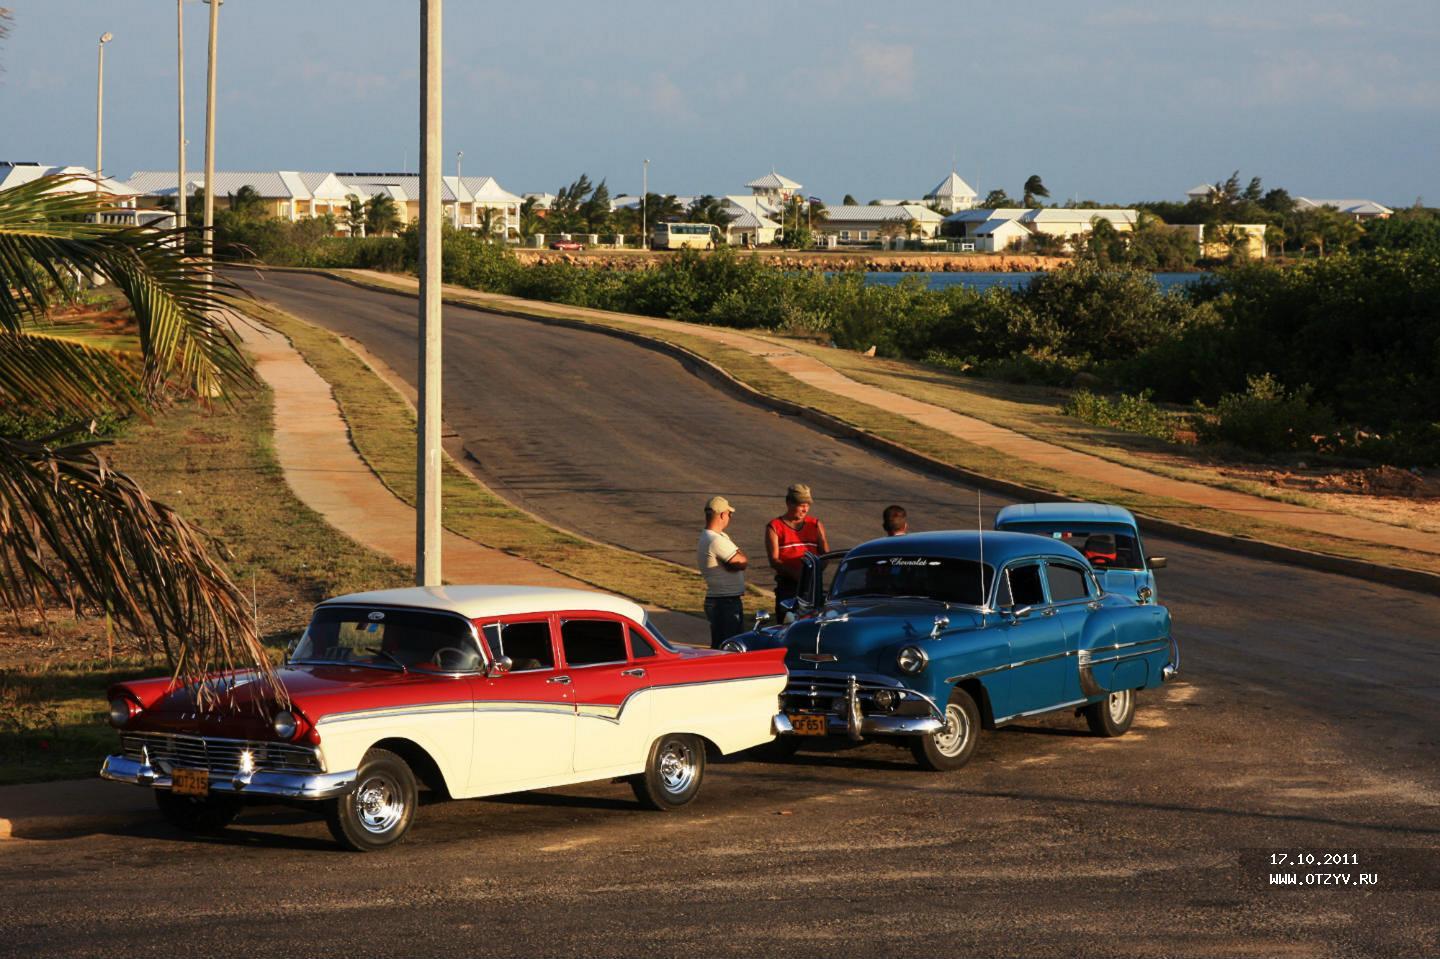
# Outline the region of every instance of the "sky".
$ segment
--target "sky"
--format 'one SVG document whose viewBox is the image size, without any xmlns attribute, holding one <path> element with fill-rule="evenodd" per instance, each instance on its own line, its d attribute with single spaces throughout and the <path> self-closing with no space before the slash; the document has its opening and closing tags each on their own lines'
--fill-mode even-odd
<svg viewBox="0 0 1440 959">
<path fill-rule="evenodd" d="M 954 169 L 982 194 L 1001 186 L 1017 197 L 1027 176 L 1039 173 L 1056 203 L 1073 197 L 1113 203 L 1182 198 L 1188 188 L 1239 173 L 1311 198 L 1369 198 L 1391 205 L 1440 204 L 1440 4 L 1432 0 L 1370 0 L 1366 3 L 1211 0 L 1203 4 L 1038 0 L 1023 4 L 920 0 L 883 4 L 845 0 L 654 0 L 449 1 L 444 12 L 444 168 L 450 174 L 461 150 L 465 175 L 492 175 L 510 192 L 554 192 L 583 172 L 615 193 L 638 193 L 647 157 L 651 191 L 681 195 L 743 193 L 745 182 L 776 169 L 824 200 L 919 197 Z M 227 0 L 220 12 L 216 167 L 231 170 L 415 170 L 418 160 L 419 3 L 396 0 Z M 106 49 L 105 168 L 112 176 L 173 166 L 176 158 L 176 0 L 0 0 L 11 12 L 9 36 L 0 43 L 0 159 L 94 166 L 97 41 L 103 31 L 115 34 Z M 188 166 L 202 163 L 207 5 L 185 3 Z"/>
</svg>

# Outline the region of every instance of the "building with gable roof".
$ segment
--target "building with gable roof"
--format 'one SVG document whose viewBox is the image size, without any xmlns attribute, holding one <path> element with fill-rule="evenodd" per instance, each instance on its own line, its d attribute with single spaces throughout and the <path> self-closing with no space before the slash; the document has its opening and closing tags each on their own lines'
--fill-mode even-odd
<svg viewBox="0 0 1440 959">
<path fill-rule="evenodd" d="M 824 218 L 814 224 L 814 230 L 821 237 L 832 238 L 836 245 L 866 244 L 890 237 L 931 239 L 938 233 L 944 221 L 942 216 L 924 205 L 913 204 L 842 205 L 827 207 Z"/>
<path fill-rule="evenodd" d="M 216 171 L 215 176 L 215 196 L 217 205 L 247 186 L 257 194 L 267 216 L 294 221 L 305 218 L 333 215 L 338 217 L 348 208 L 348 193 L 333 173 L 324 172 L 273 171 Z M 154 209 L 166 198 L 173 204 L 177 191 L 175 170 L 159 171 L 136 171 L 126 184 L 137 197 L 140 206 Z M 203 173 L 186 177 L 186 192 L 189 197 L 205 188 Z"/>
<path fill-rule="evenodd" d="M 1296 195 L 1295 202 L 1298 209 L 1308 209 L 1331 208 L 1358 221 L 1387 218 L 1393 214 L 1393 210 L 1372 200 L 1362 199 L 1313 199 Z"/>
<path fill-rule="evenodd" d="M 1096 220 L 1107 220 L 1119 233 L 1134 230 L 1138 217 L 1137 211 L 1132 209 L 1012 208 L 991 209 L 973 209 L 957 212 L 944 219 L 946 235 L 965 241 L 974 242 L 977 251 L 997 252 L 1028 247 L 1036 235 L 1044 234 L 1064 239 L 1090 232 Z"/>
<path fill-rule="evenodd" d="M 803 188 L 802 184 L 777 173 L 773 169 L 770 173 L 747 183 L 746 187 L 752 191 L 752 195 L 763 199 L 773 206 L 777 207 L 784 204 L 793 196 L 798 195 Z"/>
</svg>

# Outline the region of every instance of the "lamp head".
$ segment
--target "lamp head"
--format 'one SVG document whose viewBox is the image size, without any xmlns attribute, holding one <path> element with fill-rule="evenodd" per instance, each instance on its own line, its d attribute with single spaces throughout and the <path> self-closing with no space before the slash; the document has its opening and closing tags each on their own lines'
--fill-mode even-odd
<svg viewBox="0 0 1440 959">
<path fill-rule="evenodd" d="M 109 32 L 104 32 L 100 37 L 98 42 L 102 45 L 109 42 L 113 39 L 113 34 Z"/>
</svg>

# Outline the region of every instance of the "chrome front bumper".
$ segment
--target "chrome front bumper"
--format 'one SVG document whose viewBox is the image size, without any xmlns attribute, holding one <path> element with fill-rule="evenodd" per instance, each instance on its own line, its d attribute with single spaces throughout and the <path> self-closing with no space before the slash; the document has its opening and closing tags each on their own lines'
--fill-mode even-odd
<svg viewBox="0 0 1440 959">
<path fill-rule="evenodd" d="M 931 716 L 900 716 L 862 712 L 861 705 L 862 684 L 854 674 L 845 680 L 843 709 L 841 713 L 824 713 L 827 735 L 845 735 L 854 741 L 862 741 L 866 736 L 925 735 L 936 733 L 944 728 L 943 716 L 932 700 L 913 690 L 905 689 L 906 696 L 923 700 L 929 707 Z M 777 733 L 793 735 L 793 728 L 787 717 L 783 715 L 776 719 L 784 719 L 784 729 L 777 723 Z M 873 690 L 873 684 L 864 688 Z"/>
<path fill-rule="evenodd" d="M 324 800 L 348 794 L 355 788 L 356 770 L 332 773 L 287 773 L 258 770 L 253 772 L 237 772 L 228 776 L 211 773 L 209 781 L 210 792 L 237 795 L 306 800 Z M 146 762 L 137 761 L 121 755 L 111 755 L 105 760 L 99 773 L 102 779 L 162 789 L 172 789 L 172 779 L 168 773 Z"/>
</svg>

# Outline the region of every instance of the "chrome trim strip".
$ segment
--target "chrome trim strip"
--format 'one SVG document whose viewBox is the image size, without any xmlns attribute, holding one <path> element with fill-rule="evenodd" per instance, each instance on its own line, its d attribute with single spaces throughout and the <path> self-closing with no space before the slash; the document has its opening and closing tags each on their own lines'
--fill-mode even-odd
<svg viewBox="0 0 1440 959">
<path fill-rule="evenodd" d="M 993 720 L 996 726 L 1012 720 L 1046 713 L 1087 703 L 1086 697 L 1072 701 L 1061 703 L 1033 710 L 1021 712 Z"/>
<path fill-rule="evenodd" d="M 1153 639 L 1073 650 L 987 668 L 946 678 L 945 683 L 952 684 L 964 679 L 980 677 L 1010 669 L 1015 669 L 1069 656 L 1077 656 L 1083 665 L 1093 653 L 1165 642 L 1164 637 Z M 1159 650 L 1150 650 L 1138 655 L 1146 655 Z"/>
<path fill-rule="evenodd" d="M 396 718 L 409 715 L 436 715 L 448 713 L 467 713 L 472 711 L 475 703 L 472 699 L 425 704 L 413 704 L 391 707 L 381 707 L 330 714 L 322 717 L 315 722 L 317 728 L 330 724 L 386 718 Z"/>
<path fill-rule="evenodd" d="M 291 774 L 257 771 L 247 777 L 210 777 L 210 792 L 307 800 L 323 800 L 345 795 L 353 790 L 359 771 L 351 770 L 337 773 Z M 167 774 L 159 773 L 147 766 L 120 755 L 110 755 L 104 762 L 99 774 L 102 779 L 160 789 L 172 789 L 172 778 Z"/>
</svg>

